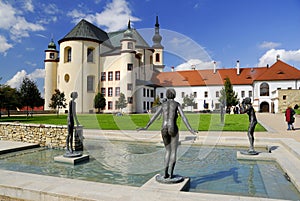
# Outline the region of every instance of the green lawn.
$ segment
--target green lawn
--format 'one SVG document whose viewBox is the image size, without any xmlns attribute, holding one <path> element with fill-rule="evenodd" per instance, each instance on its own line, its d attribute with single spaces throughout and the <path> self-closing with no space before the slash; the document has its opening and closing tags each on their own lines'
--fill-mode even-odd
<svg viewBox="0 0 300 201">
<path fill-rule="evenodd" d="M 135 114 L 120 116 L 116 116 L 112 114 L 78 114 L 79 123 L 84 126 L 84 128 L 94 129 L 113 130 L 134 130 L 140 127 L 144 127 L 150 119 L 151 115 L 145 114 Z M 245 114 L 225 115 L 225 123 L 223 126 L 220 122 L 220 115 L 216 114 L 195 114 L 187 113 L 186 115 L 192 127 L 200 131 L 209 131 L 207 130 L 218 131 L 222 130 L 225 131 L 247 131 L 248 125 L 248 115 Z M 4 117 L 0 118 L 0 122 L 16 122 L 34 124 L 46 124 L 63 125 L 67 125 L 67 115 L 36 115 L 32 117 L 19 116 L 9 117 Z M 162 121 L 162 117 L 153 123 L 149 128 L 149 130 L 160 130 Z M 187 130 L 183 122 L 181 122 L 180 116 L 177 122 L 180 130 Z M 265 131 L 265 129 L 259 124 L 257 124 L 255 131 Z"/>
</svg>

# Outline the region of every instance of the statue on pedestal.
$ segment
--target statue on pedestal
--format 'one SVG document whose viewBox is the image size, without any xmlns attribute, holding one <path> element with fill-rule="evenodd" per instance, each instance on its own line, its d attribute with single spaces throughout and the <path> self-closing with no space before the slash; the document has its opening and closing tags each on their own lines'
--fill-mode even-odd
<svg viewBox="0 0 300 201">
<path fill-rule="evenodd" d="M 66 141 L 66 152 L 64 156 L 67 157 L 75 157 L 80 156 L 83 154 L 81 153 L 75 153 L 73 148 L 73 144 L 74 126 L 74 119 L 76 122 L 77 127 L 79 127 L 79 122 L 77 118 L 76 111 L 76 104 L 75 100 L 78 96 L 77 92 L 72 92 L 70 96 L 71 98 L 71 99 L 69 103 L 69 107 L 67 120 L 68 124 L 68 135 Z"/>
<path fill-rule="evenodd" d="M 248 98 L 245 98 L 239 106 L 240 106 L 240 112 L 243 113 L 247 113 L 249 117 L 249 124 L 248 131 L 247 133 L 250 144 L 250 148 L 249 148 L 248 152 L 240 152 L 243 154 L 253 155 L 257 155 L 259 153 L 254 150 L 254 133 L 255 127 L 257 123 L 257 120 L 254 109 L 251 103 L 251 98 L 247 97 Z"/>
<path fill-rule="evenodd" d="M 161 132 L 166 151 L 165 156 L 165 171 L 163 176 L 158 175 L 156 178 L 157 181 L 165 183 L 176 183 L 184 180 L 179 176 L 176 177 L 174 174 L 174 169 L 176 162 L 176 158 L 177 150 L 179 142 L 179 131 L 178 127 L 176 123 L 178 117 L 178 113 L 179 113 L 183 121 L 188 129 L 192 134 L 196 135 L 197 131 L 193 130 L 190 125 L 179 103 L 174 100 L 176 93 L 174 89 L 167 89 L 166 94 L 167 100 L 163 102 L 159 107 L 158 105 L 156 112 L 152 117 L 144 128 L 140 128 L 139 130 L 147 130 L 148 128 L 155 120 L 158 117 L 162 114 L 163 120 Z"/>
</svg>

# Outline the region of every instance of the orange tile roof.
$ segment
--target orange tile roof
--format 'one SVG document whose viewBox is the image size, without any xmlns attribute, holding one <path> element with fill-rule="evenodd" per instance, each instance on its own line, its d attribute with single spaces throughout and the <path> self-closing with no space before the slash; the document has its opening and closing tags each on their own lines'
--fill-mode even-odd
<svg viewBox="0 0 300 201">
<path fill-rule="evenodd" d="M 188 70 L 184 71 L 164 72 L 155 74 L 152 78 L 152 82 L 157 85 L 165 87 L 176 86 L 203 86 L 224 85 L 225 78 L 228 77 L 233 85 L 251 85 L 254 81 L 271 80 L 289 80 L 300 79 L 300 70 L 297 69 L 279 60 L 270 67 L 240 68 L 240 75 L 237 74 L 237 69 L 233 68 L 217 69 L 215 74 L 212 70 Z"/>
</svg>

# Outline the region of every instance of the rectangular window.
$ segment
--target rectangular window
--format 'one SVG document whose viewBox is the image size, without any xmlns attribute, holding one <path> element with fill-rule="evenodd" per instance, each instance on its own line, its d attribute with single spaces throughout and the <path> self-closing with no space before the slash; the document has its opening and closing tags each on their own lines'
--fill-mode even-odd
<svg viewBox="0 0 300 201">
<path fill-rule="evenodd" d="M 106 96 L 106 89 L 105 88 L 101 88 L 101 94 L 104 96 Z"/>
<path fill-rule="evenodd" d="M 147 96 L 148 98 L 150 94 L 149 93 L 149 89 L 147 89 Z"/>
<path fill-rule="evenodd" d="M 112 101 L 108 101 L 108 110 L 112 110 L 113 108 L 113 102 Z"/>
<path fill-rule="evenodd" d="M 133 69 L 133 64 L 132 63 L 128 63 L 127 65 L 127 69 L 128 71 L 132 71 Z"/>
<path fill-rule="evenodd" d="M 198 103 L 195 103 L 193 107 L 193 109 L 198 109 Z"/>
<path fill-rule="evenodd" d="M 286 100 L 286 95 L 283 95 L 283 100 Z"/>
<path fill-rule="evenodd" d="M 219 93 L 221 92 L 217 91 L 216 92 L 216 97 L 218 98 L 219 97 Z"/>
<path fill-rule="evenodd" d="M 108 97 L 112 97 L 113 95 L 113 89 L 114 88 L 110 87 L 108 89 Z"/>
<path fill-rule="evenodd" d="M 120 80 L 120 71 L 116 71 L 115 74 L 115 80 Z"/>
<path fill-rule="evenodd" d="M 115 90 L 115 96 L 118 96 L 116 97 L 120 96 L 120 87 L 116 87 Z"/>
<path fill-rule="evenodd" d="M 113 79 L 113 72 L 111 71 L 109 72 L 108 73 L 108 81 L 112 81 Z"/>
<path fill-rule="evenodd" d="M 245 91 L 241 91 L 241 97 L 244 98 L 245 96 Z"/>
<path fill-rule="evenodd" d="M 106 81 L 106 72 L 101 72 L 101 81 Z"/>
<path fill-rule="evenodd" d="M 251 97 L 252 97 L 252 91 L 248 91 L 248 96 Z"/>
<path fill-rule="evenodd" d="M 132 85 L 133 84 L 129 83 L 127 85 L 127 90 L 131 91 L 132 89 Z"/>
<path fill-rule="evenodd" d="M 127 99 L 128 104 L 132 104 L 133 102 L 133 98 L 132 97 L 128 97 L 128 101 Z"/>
<path fill-rule="evenodd" d="M 164 98 L 164 97 L 163 93 L 160 93 L 160 97 L 161 99 Z"/>
<path fill-rule="evenodd" d="M 147 102 L 143 101 L 143 110 L 146 110 L 146 103 Z"/>
<path fill-rule="evenodd" d="M 206 90 L 204 93 L 204 97 L 207 98 L 208 96 L 208 92 Z"/>
<path fill-rule="evenodd" d="M 197 98 L 197 92 L 194 92 L 193 94 L 194 98 Z"/>
<path fill-rule="evenodd" d="M 94 92 L 94 76 L 87 76 L 87 91 L 90 92 Z"/>
<path fill-rule="evenodd" d="M 143 88 L 143 97 L 146 97 L 146 90 L 147 89 Z"/>
<path fill-rule="evenodd" d="M 93 62 L 93 58 L 94 50 L 93 48 L 88 48 L 87 51 L 87 62 Z"/>
<path fill-rule="evenodd" d="M 154 97 L 154 90 L 150 90 L 150 97 Z"/>
<path fill-rule="evenodd" d="M 185 92 L 182 92 L 181 95 L 182 98 L 186 97 L 185 96 Z"/>
</svg>

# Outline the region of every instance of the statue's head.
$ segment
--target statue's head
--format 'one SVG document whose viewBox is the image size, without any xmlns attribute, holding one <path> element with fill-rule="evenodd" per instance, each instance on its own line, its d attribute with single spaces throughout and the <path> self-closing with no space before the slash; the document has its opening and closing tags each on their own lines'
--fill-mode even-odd
<svg viewBox="0 0 300 201">
<path fill-rule="evenodd" d="M 246 97 L 243 102 L 246 104 L 251 104 L 251 98 L 247 97 Z"/>
<path fill-rule="evenodd" d="M 167 99 L 174 99 L 176 96 L 176 92 L 172 87 L 171 89 L 167 89 L 166 94 Z"/>
<path fill-rule="evenodd" d="M 76 92 L 72 92 L 70 95 L 70 96 L 72 99 L 76 99 L 78 97 L 78 93 Z"/>
</svg>

